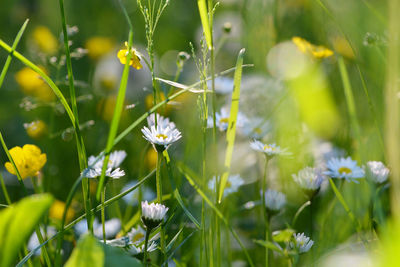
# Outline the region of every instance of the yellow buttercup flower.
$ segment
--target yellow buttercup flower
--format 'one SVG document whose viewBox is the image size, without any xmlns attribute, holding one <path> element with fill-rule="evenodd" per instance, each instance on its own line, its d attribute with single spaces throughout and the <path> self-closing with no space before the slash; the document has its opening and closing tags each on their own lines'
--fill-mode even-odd
<svg viewBox="0 0 400 267">
<path fill-rule="evenodd" d="M 41 137 L 47 133 L 47 125 L 41 120 L 38 120 L 34 121 L 30 122 L 32 123 L 28 123 L 24 124 L 24 127 L 29 137 L 30 136 L 32 138 L 37 139 Z"/>
<path fill-rule="evenodd" d="M 22 147 L 16 146 L 9 150 L 9 151 L 18 170 L 22 178 L 24 179 L 28 177 L 36 176 L 45 164 L 47 160 L 46 154 L 41 152 L 40 148 L 34 145 L 27 144 Z M 15 170 L 11 162 L 6 162 L 5 167 L 9 173 L 16 175 Z"/>
<path fill-rule="evenodd" d="M 106 37 L 96 36 L 87 40 L 85 44 L 85 47 L 88 51 L 88 55 L 91 59 L 96 60 L 105 55 L 113 50 L 114 46 L 114 41 L 112 41 L 112 39 Z"/>
<path fill-rule="evenodd" d="M 141 63 L 140 62 L 140 54 L 132 47 L 130 51 L 132 56 L 130 60 L 129 65 L 137 69 L 141 69 L 142 67 Z M 126 63 L 126 59 L 129 53 L 129 50 L 127 42 L 125 42 L 125 44 L 126 48 L 124 49 L 119 50 L 117 56 L 122 64 L 125 65 Z"/>
<path fill-rule="evenodd" d="M 24 68 L 17 72 L 15 76 L 16 81 L 20 86 L 24 94 L 34 96 L 38 98 L 43 101 L 48 102 L 54 100 L 55 95 L 51 89 L 44 81 L 40 76 L 40 75 L 28 67 L 24 67 Z M 40 67 L 45 73 L 46 73 L 46 68 Z"/>
<path fill-rule="evenodd" d="M 65 207 L 65 202 L 59 201 L 60 200 L 55 200 L 50 208 L 49 213 L 49 217 L 58 220 L 62 220 L 63 215 Z M 66 222 L 68 222 L 72 220 L 75 214 L 74 210 L 73 209 L 69 207 L 66 216 Z"/>
<path fill-rule="evenodd" d="M 48 28 L 44 26 L 39 26 L 34 29 L 34 30 L 32 35 L 34 43 L 36 44 L 41 51 L 47 54 L 52 54 L 56 53 L 58 48 L 58 44 L 57 40 Z"/>
<path fill-rule="evenodd" d="M 293 37 L 292 40 L 293 42 L 302 53 L 308 54 L 318 59 L 325 58 L 329 57 L 333 55 L 333 51 L 323 46 L 317 46 L 312 44 L 306 40 L 300 37 Z"/>
</svg>

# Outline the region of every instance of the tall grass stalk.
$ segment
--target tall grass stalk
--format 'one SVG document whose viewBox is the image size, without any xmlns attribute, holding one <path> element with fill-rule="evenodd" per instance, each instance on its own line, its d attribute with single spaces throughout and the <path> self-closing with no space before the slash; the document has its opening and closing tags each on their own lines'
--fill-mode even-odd
<svg viewBox="0 0 400 267">
<path fill-rule="evenodd" d="M 269 231 L 270 233 L 269 224 L 269 217 L 267 213 L 266 202 L 265 198 L 266 188 L 266 183 L 268 166 L 269 160 L 268 156 L 265 156 L 265 163 L 264 172 L 263 176 L 261 180 L 261 201 L 262 205 L 261 205 L 263 220 L 264 218 L 264 236 L 267 243 L 269 240 Z M 267 246 L 265 248 L 265 267 L 269 267 L 269 250 Z"/>
<path fill-rule="evenodd" d="M 397 11 L 400 10 L 400 2 L 396 0 L 389 0 L 388 6 L 389 14 L 388 36 L 389 36 L 387 59 L 387 71 L 385 95 L 385 146 L 388 163 L 391 168 L 391 173 L 390 177 L 391 185 L 391 191 L 390 195 L 391 199 L 391 210 L 395 220 L 400 221 L 400 207 L 398 204 L 400 201 L 400 149 L 400 128 L 399 101 L 398 97 L 399 87 L 399 78 L 400 64 L 399 60 L 400 52 L 399 48 L 400 44 L 399 36 L 400 34 L 400 17 Z"/>
<path fill-rule="evenodd" d="M 156 176 L 156 182 L 157 202 L 161 204 L 162 204 L 162 199 L 163 193 L 162 188 L 161 169 L 162 162 L 163 156 L 162 152 L 157 152 L 157 157 Z M 163 222 L 160 226 L 160 231 L 161 239 L 160 237 L 161 253 L 162 251 L 164 262 L 166 259 L 166 251 L 165 236 L 165 232 L 164 225 Z"/>
</svg>

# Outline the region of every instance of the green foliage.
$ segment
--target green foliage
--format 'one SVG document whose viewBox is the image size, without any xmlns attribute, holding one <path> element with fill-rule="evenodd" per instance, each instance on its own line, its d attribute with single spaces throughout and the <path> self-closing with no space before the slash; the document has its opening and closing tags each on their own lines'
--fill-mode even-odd
<svg viewBox="0 0 400 267">
<path fill-rule="evenodd" d="M 37 227 L 44 215 L 48 210 L 53 201 L 53 197 L 48 194 L 43 194 L 39 195 L 35 195 L 27 197 L 0 212 L 0 266 L 12 266 L 19 252 L 36 227 Z"/>
</svg>

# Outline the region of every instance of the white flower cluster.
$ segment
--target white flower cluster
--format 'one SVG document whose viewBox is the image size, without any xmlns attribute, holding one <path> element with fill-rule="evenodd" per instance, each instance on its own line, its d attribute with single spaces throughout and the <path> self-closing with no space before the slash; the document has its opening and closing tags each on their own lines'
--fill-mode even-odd
<svg viewBox="0 0 400 267">
<path fill-rule="evenodd" d="M 286 155 L 291 154 L 287 152 L 286 149 L 282 149 L 274 143 L 270 144 L 265 144 L 257 140 L 253 140 L 252 142 L 251 140 L 250 146 L 253 150 L 261 152 L 270 157 L 272 157 L 276 155 Z"/>
<path fill-rule="evenodd" d="M 216 121 L 216 126 L 221 132 L 226 131 L 229 125 L 230 111 L 231 110 L 223 106 L 220 111 L 215 113 Z M 239 111 L 237 115 L 236 126 L 237 128 L 241 128 L 244 127 L 248 120 L 246 116 L 240 112 Z M 213 117 L 209 115 L 207 122 L 207 127 L 209 128 L 213 128 Z"/>
<path fill-rule="evenodd" d="M 370 178 L 376 183 L 383 183 L 386 181 L 387 181 L 390 171 L 382 162 L 376 161 L 371 161 L 367 162 L 367 174 L 368 172 Z"/>
<path fill-rule="evenodd" d="M 319 189 L 321 185 L 324 180 L 324 177 L 321 171 L 318 169 L 310 167 L 306 167 L 298 172 L 298 174 L 292 174 L 292 176 L 295 182 L 303 189 L 308 190 L 312 190 L 314 191 Z"/>
<path fill-rule="evenodd" d="M 110 178 L 117 179 L 125 175 L 125 172 L 119 168 L 120 165 L 127 156 L 126 152 L 121 150 L 122 151 L 115 151 L 111 153 L 109 159 L 105 175 Z M 98 157 L 92 156 L 89 157 L 88 162 L 89 167 L 82 172 L 82 176 L 89 178 L 95 178 L 101 176 L 103 165 L 105 159 L 104 155 L 99 159 L 97 160 Z"/>
<path fill-rule="evenodd" d="M 268 209 L 275 212 L 280 210 L 285 206 L 286 202 L 286 197 L 283 193 L 276 191 L 272 189 L 268 189 L 265 193 L 265 204 Z"/>
<path fill-rule="evenodd" d="M 329 169 L 323 173 L 333 178 L 344 179 L 358 183 L 357 179 L 362 178 L 366 175 L 363 169 L 357 165 L 357 162 L 352 160 L 350 157 L 346 157 L 348 158 L 334 158 L 330 159 L 327 163 L 327 169 Z"/>
<path fill-rule="evenodd" d="M 312 240 L 303 233 L 296 233 L 298 234 L 293 234 L 294 242 L 290 242 L 290 247 L 293 248 L 297 249 L 299 252 L 300 253 L 304 253 L 309 251 L 310 250 L 314 243 L 314 241 Z"/>
<path fill-rule="evenodd" d="M 142 209 L 142 217 L 148 220 L 151 220 L 157 222 L 161 222 L 165 216 L 169 208 L 168 208 L 161 204 L 157 203 L 152 203 L 150 204 L 146 201 L 145 201 L 141 203 Z"/>
</svg>

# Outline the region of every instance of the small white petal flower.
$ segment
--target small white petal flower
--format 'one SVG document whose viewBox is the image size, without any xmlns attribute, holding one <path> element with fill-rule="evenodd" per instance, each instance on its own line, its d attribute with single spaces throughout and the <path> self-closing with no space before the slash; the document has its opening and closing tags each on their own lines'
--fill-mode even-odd
<svg viewBox="0 0 400 267">
<path fill-rule="evenodd" d="M 323 173 L 333 178 L 344 179 L 358 183 L 359 182 L 355 179 L 362 178 L 366 175 L 364 171 L 361 167 L 357 166 L 357 162 L 352 160 L 350 157 L 346 157 L 348 158 L 334 158 L 330 159 L 327 163 L 327 169 L 329 169 Z"/>
<path fill-rule="evenodd" d="M 142 219 L 146 227 L 154 228 L 160 224 L 164 218 L 169 208 L 161 204 L 157 203 L 152 203 L 150 204 L 146 201 L 145 201 L 141 203 L 142 209 Z"/>
<path fill-rule="evenodd" d="M 128 249 L 128 253 L 129 253 L 134 256 L 143 252 L 144 250 L 144 246 L 146 245 L 142 244 L 144 245 L 132 245 L 132 247 Z M 150 241 L 147 250 L 147 252 L 151 252 L 156 250 L 157 248 L 157 243 L 153 241 L 151 243 Z"/>
<path fill-rule="evenodd" d="M 251 140 L 250 146 L 252 149 L 257 151 L 262 152 L 267 155 L 267 156 L 272 157 L 276 155 L 288 155 L 291 153 L 287 152 L 287 149 L 282 149 L 274 143 L 270 144 L 265 144 L 257 140 L 253 140 L 252 142 Z"/>
<path fill-rule="evenodd" d="M 232 175 L 228 177 L 228 180 L 226 186 L 224 190 L 224 197 L 225 197 L 230 194 L 238 191 L 239 187 L 243 185 L 245 183 L 242 177 L 241 176 L 237 174 L 238 175 Z M 216 181 L 216 177 L 214 176 L 208 183 L 208 185 L 209 189 L 213 191 L 214 193 Z"/>
<path fill-rule="evenodd" d="M 253 119 L 249 119 L 241 129 L 241 133 L 242 133 L 248 137 L 254 139 L 260 139 L 264 137 L 268 132 L 271 128 L 271 124 L 269 122 L 262 118 L 251 118 Z"/>
<path fill-rule="evenodd" d="M 388 178 L 390 171 L 382 162 L 376 161 L 370 161 L 368 162 L 367 163 L 367 171 L 368 173 L 370 178 L 376 183 L 384 183 Z"/>
<path fill-rule="evenodd" d="M 148 128 L 149 127 L 155 126 L 155 115 L 157 118 L 157 125 L 159 125 L 163 128 L 167 128 L 168 127 L 172 129 L 175 129 L 176 127 L 174 123 L 169 120 L 169 118 L 165 118 L 162 116 L 158 114 L 153 113 L 147 117 Z"/>
<path fill-rule="evenodd" d="M 301 253 L 304 253 L 309 251 L 313 245 L 314 243 L 314 241 L 312 240 L 303 233 L 299 233 L 297 234 L 293 234 L 294 242 L 290 242 L 290 244 L 289 244 L 292 249 L 294 248 L 298 250 L 300 254 Z"/>
<path fill-rule="evenodd" d="M 232 78 L 228 77 L 216 77 L 215 80 L 215 92 L 219 94 L 229 94 L 233 92 L 234 82 L 234 81 Z M 208 88 L 211 90 L 212 85 L 212 81 L 210 79 L 207 83 Z"/>
<path fill-rule="evenodd" d="M 272 211 L 276 212 L 280 210 L 285 206 L 286 202 L 286 197 L 283 193 L 270 189 L 268 189 L 265 193 L 265 204 L 267 208 L 268 209 Z"/>
<path fill-rule="evenodd" d="M 319 189 L 321 185 L 324 180 L 324 176 L 322 174 L 321 170 L 314 168 L 310 167 L 306 167 L 298 172 L 298 174 L 292 174 L 292 176 L 295 182 L 303 189 L 308 190 L 312 190 L 314 191 Z"/>
<path fill-rule="evenodd" d="M 127 205 L 135 206 L 138 204 L 139 192 L 139 191 L 140 190 L 136 189 L 124 196 L 122 198 Z M 156 195 L 153 190 L 145 186 L 146 187 L 142 187 L 142 196 L 143 200 L 151 201 L 155 199 Z M 123 192 L 127 190 L 137 184 L 137 181 L 131 181 L 125 185 L 121 190 L 121 192 Z"/>
<path fill-rule="evenodd" d="M 121 150 L 122 151 L 115 151 L 111 153 L 109 159 L 106 171 L 105 176 L 110 178 L 117 179 L 125 175 L 125 172 L 119 168 L 118 168 L 123 161 L 127 156 L 126 152 Z M 82 173 L 82 175 L 88 178 L 93 178 L 100 177 L 101 175 L 104 160 L 105 160 L 104 154 L 101 158 L 96 161 L 97 157 L 93 156 L 89 156 L 88 163 L 89 167 L 85 169 Z"/>
<path fill-rule="evenodd" d="M 157 127 L 154 125 L 151 126 L 150 129 L 146 127 L 143 127 L 142 131 L 143 135 L 144 138 L 151 143 L 152 143 L 155 149 L 160 152 L 161 152 L 169 147 L 168 146 L 175 142 L 181 138 L 181 133 L 177 128 L 176 130 L 175 125 L 171 125 L 171 123 L 167 124 L 169 125 L 157 124 Z"/>
<path fill-rule="evenodd" d="M 228 127 L 230 114 L 230 110 L 227 108 L 221 108 L 220 112 L 216 112 L 215 114 L 216 118 L 216 127 L 221 131 L 226 131 Z M 241 128 L 245 126 L 245 125 L 248 120 L 246 116 L 240 112 L 239 111 L 237 115 L 236 126 L 237 128 Z M 207 122 L 207 127 L 209 128 L 213 128 L 213 117 L 209 115 Z"/>
</svg>

